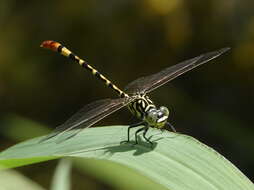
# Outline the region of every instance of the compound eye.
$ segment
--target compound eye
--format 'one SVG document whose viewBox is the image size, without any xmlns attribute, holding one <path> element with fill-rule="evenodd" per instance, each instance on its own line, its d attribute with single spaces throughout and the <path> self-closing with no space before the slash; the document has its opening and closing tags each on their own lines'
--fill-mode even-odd
<svg viewBox="0 0 254 190">
<path fill-rule="evenodd" d="M 158 109 L 165 115 L 163 116 L 168 116 L 169 115 L 169 111 L 167 107 L 163 106 L 162 106 Z"/>
<path fill-rule="evenodd" d="M 157 120 L 158 116 L 156 112 L 154 111 L 152 111 L 148 113 L 148 117 L 150 121 L 155 122 Z"/>
</svg>

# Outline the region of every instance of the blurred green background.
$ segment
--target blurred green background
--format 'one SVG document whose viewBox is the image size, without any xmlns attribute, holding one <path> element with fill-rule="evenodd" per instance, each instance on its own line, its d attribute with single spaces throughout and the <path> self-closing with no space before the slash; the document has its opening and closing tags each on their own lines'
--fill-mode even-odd
<svg viewBox="0 0 254 190">
<path fill-rule="evenodd" d="M 29 119 L 53 128 L 64 121 L 84 105 L 98 99 L 109 97 L 113 98 L 118 96 L 112 90 L 107 88 L 89 73 L 76 64 L 56 54 L 39 48 L 41 41 L 52 39 L 62 43 L 91 64 L 122 88 L 136 78 L 152 74 L 186 59 L 227 46 L 232 47 L 231 51 L 204 66 L 184 75 L 151 93 L 152 99 L 159 105 L 168 106 L 171 111 L 170 121 L 176 128 L 178 132 L 193 136 L 218 151 L 237 166 L 243 173 L 253 180 L 254 166 L 254 130 L 253 126 L 254 88 L 254 16 L 253 12 L 254 0 L 209 0 L 205 1 L 197 0 L 186 1 L 182 0 L 112 0 L 102 1 L 94 0 L 28 1 L 0 0 L 0 122 L 1 142 L 0 146 L 2 150 L 18 142 L 13 135 L 9 135 L 10 123 L 15 119 L 13 115 Z M 20 171 L 46 188 L 48 188 L 56 162 L 52 161 L 27 167 L 20 167 Z M 73 183 L 92 189 L 102 189 L 109 188 L 89 175 L 85 176 L 77 171 L 73 171 Z M 129 124 L 134 121 L 130 114 L 124 109 L 98 124 L 100 125 L 119 124 Z M 32 132 L 20 128 L 16 136 L 27 136 L 33 137 Z"/>
</svg>

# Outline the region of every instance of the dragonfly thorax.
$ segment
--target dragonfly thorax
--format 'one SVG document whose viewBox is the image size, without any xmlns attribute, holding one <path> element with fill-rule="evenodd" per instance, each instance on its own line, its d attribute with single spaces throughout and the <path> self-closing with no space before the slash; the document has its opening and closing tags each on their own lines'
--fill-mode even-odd
<svg viewBox="0 0 254 190">
<path fill-rule="evenodd" d="M 162 106 L 157 109 L 155 105 L 152 101 L 147 95 L 143 94 L 140 94 L 135 97 L 135 100 L 128 105 L 129 110 L 131 111 L 133 115 L 140 119 L 144 121 L 151 127 L 159 128 L 159 129 L 163 128 L 165 124 L 167 121 L 169 115 L 169 111 L 167 107 Z"/>
</svg>

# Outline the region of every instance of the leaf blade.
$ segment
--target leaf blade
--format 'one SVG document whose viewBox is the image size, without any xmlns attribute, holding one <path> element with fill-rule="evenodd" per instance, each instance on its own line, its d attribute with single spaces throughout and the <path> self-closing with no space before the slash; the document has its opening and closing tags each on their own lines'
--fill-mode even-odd
<svg viewBox="0 0 254 190">
<path fill-rule="evenodd" d="M 148 136 L 150 136 L 155 145 L 153 150 L 144 142 L 134 147 L 129 144 L 120 145 L 120 141 L 125 140 L 127 126 L 121 126 L 117 127 L 110 127 L 94 128 L 88 129 L 71 139 L 62 143 L 56 144 L 53 139 L 44 143 L 38 143 L 40 138 L 33 139 L 19 144 L 4 151 L 0 155 L 0 164 L 9 159 L 26 159 L 30 158 L 53 159 L 60 157 L 91 158 L 102 159 L 111 161 L 126 165 L 153 180 L 153 181 L 162 185 L 169 189 L 226 189 L 230 187 L 230 189 L 253 189 L 253 183 L 246 177 L 232 164 L 217 152 L 191 137 L 179 134 L 167 132 L 161 133 L 157 130 L 149 130 Z"/>
</svg>

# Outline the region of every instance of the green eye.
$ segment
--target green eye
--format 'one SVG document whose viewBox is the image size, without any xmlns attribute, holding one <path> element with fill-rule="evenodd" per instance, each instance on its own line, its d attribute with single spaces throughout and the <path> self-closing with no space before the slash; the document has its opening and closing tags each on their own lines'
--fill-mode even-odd
<svg viewBox="0 0 254 190">
<path fill-rule="evenodd" d="M 167 107 L 162 106 L 159 108 L 162 113 L 166 116 L 170 115 L 169 114 L 169 111 Z"/>
<path fill-rule="evenodd" d="M 153 111 L 148 113 L 148 118 L 150 122 L 156 122 L 156 121 L 158 117 L 156 112 Z"/>
<path fill-rule="evenodd" d="M 157 119 L 157 113 L 155 112 L 151 112 L 149 116 L 153 119 Z"/>
</svg>

